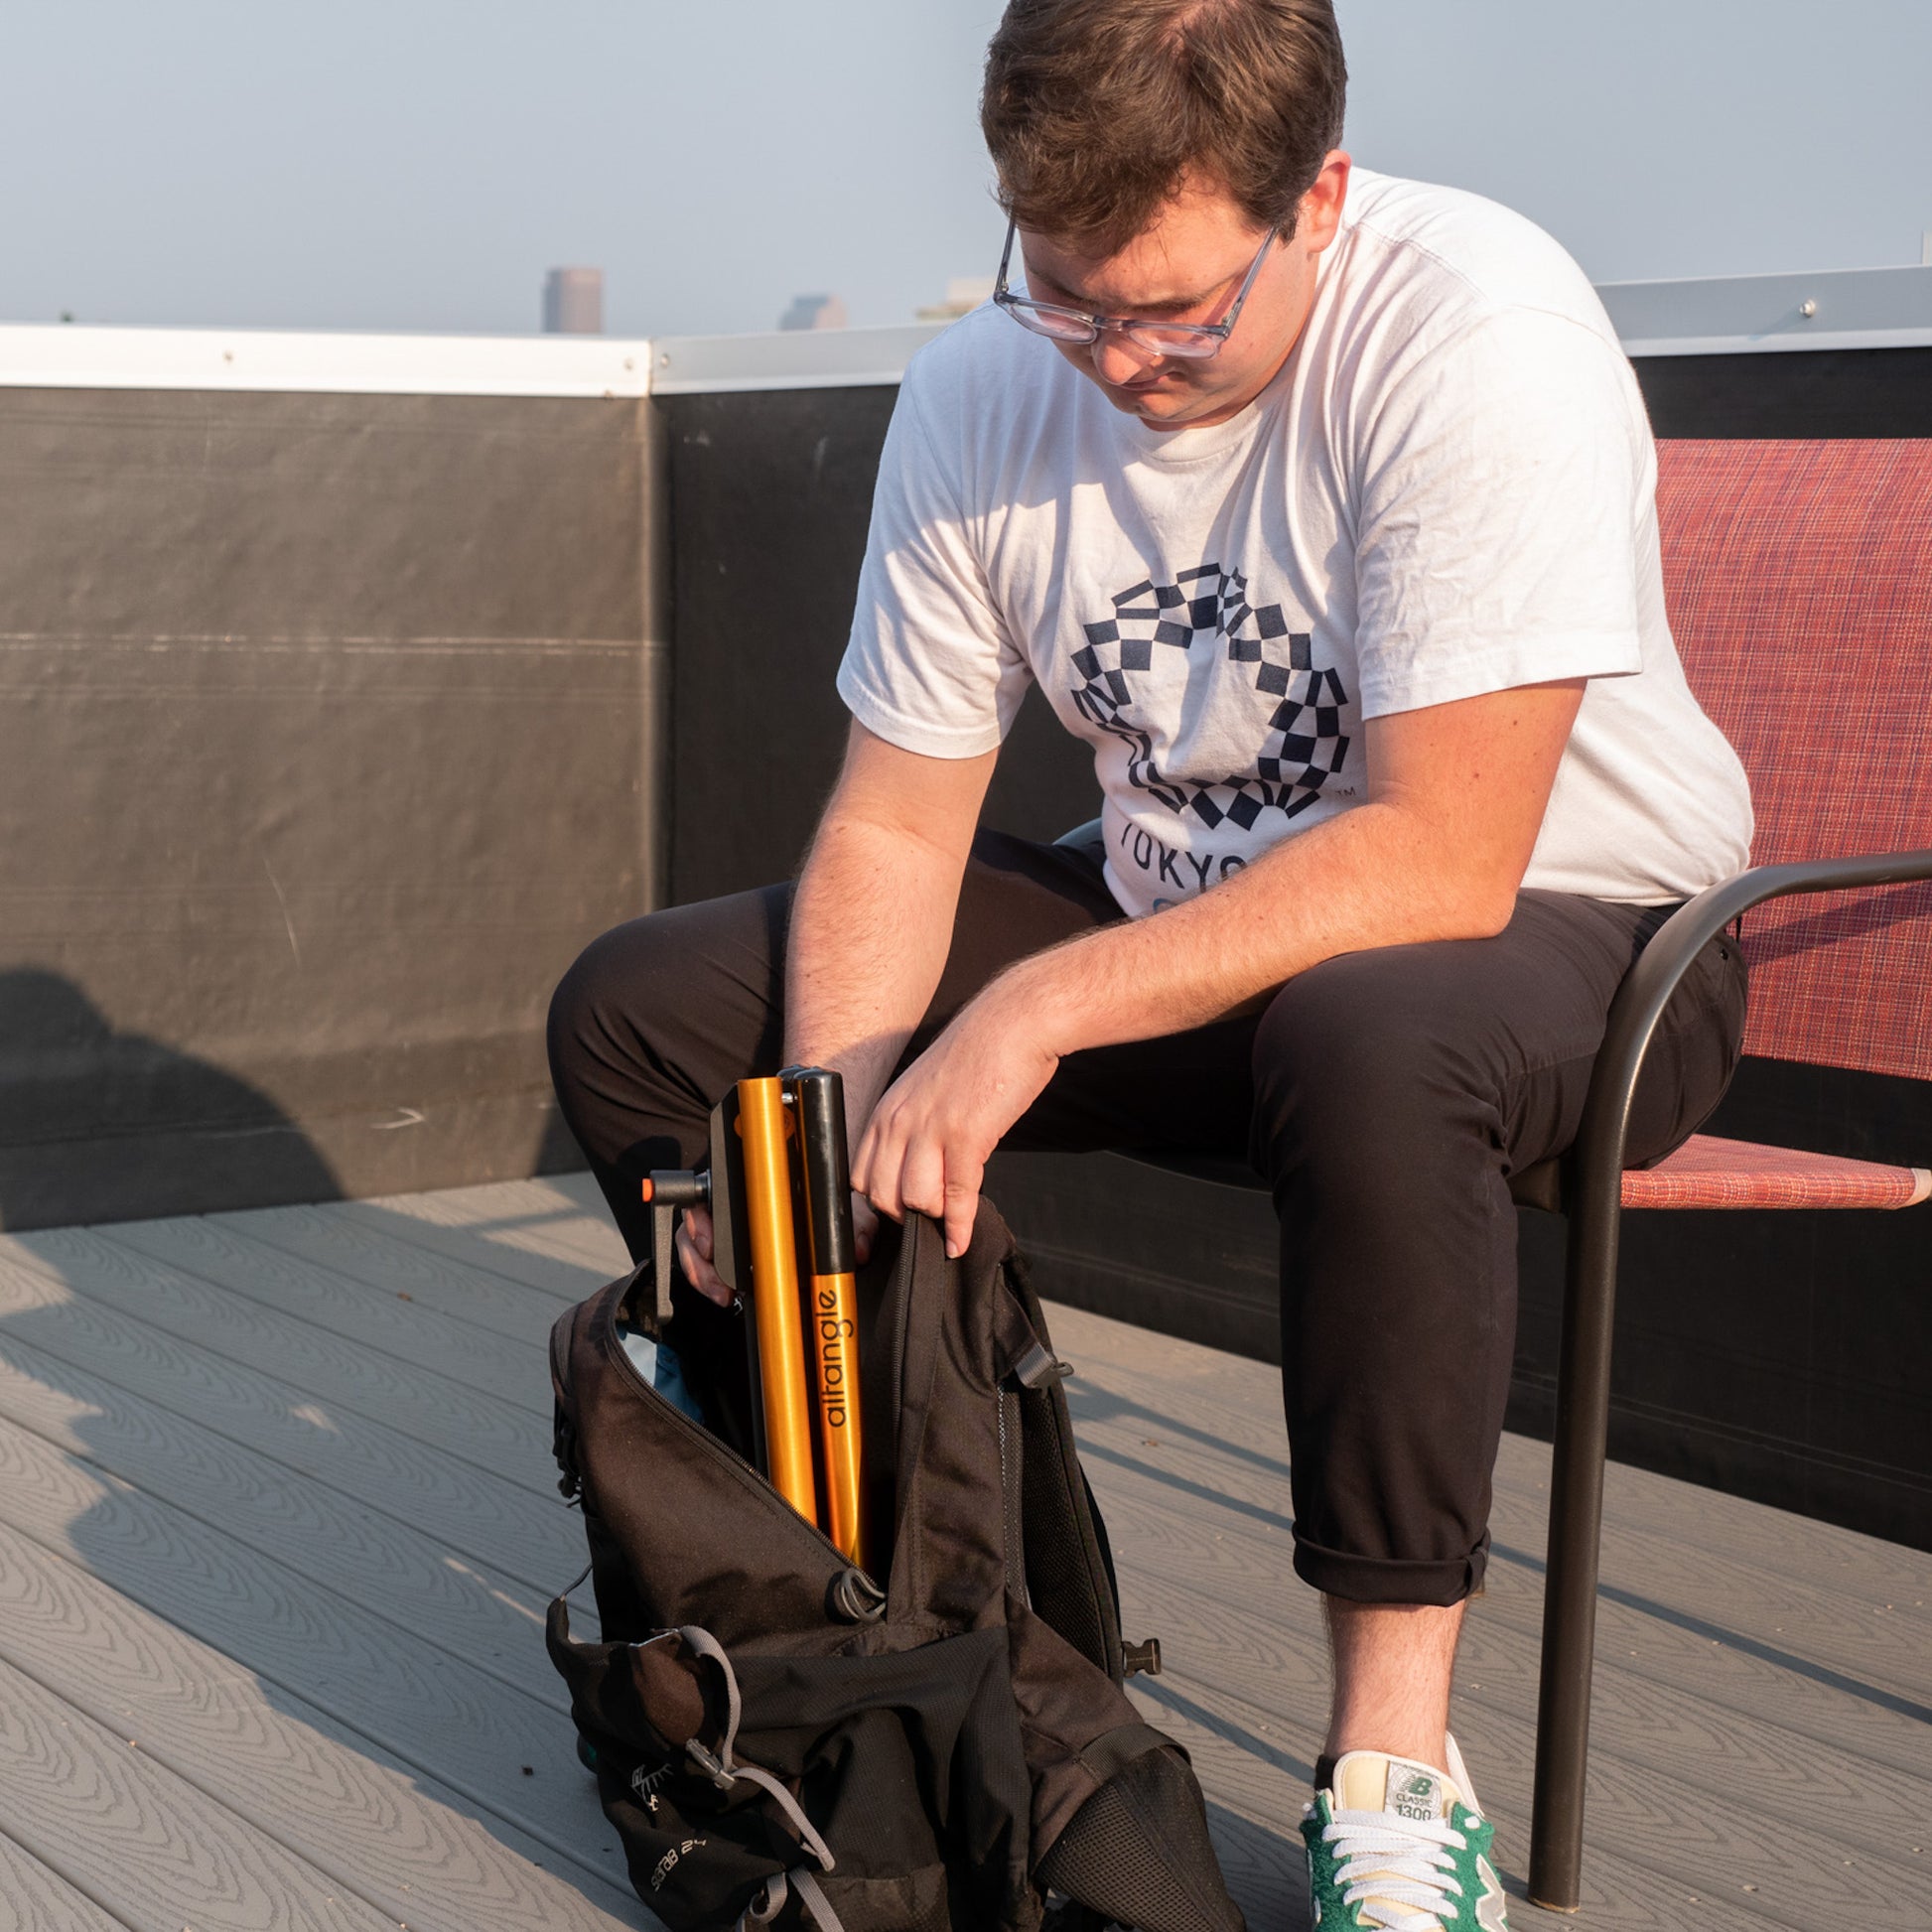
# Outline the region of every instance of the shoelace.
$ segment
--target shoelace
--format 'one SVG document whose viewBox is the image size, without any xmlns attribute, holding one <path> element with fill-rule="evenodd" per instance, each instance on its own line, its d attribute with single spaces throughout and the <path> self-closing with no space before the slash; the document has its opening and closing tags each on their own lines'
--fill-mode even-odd
<svg viewBox="0 0 1932 1932">
<path fill-rule="evenodd" d="M 1387 1932 L 1440 1932 L 1444 1918 L 1452 1916 L 1462 1888 L 1455 1876 L 1452 1853 L 1466 1849 L 1467 1839 L 1447 1820 L 1393 1822 L 1389 1812 L 1341 1810 L 1324 1829 L 1323 1838 L 1337 1860 L 1336 1877 L 1346 1888 L 1343 1901 L 1352 1907 L 1373 1896 L 1364 1914 L 1368 1923 Z"/>
</svg>

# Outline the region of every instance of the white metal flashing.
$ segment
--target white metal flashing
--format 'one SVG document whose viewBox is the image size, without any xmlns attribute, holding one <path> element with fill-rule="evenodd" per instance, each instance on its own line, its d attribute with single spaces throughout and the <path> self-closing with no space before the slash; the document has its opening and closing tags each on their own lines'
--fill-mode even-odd
<svg viewBox="0 0 1932 1932">
<path fill-rule="evenodd" d="M 642 341 L 577 337 L 498 338 L 366 335 L 27 325 L 0 325 L 0 387 L 222 390 L 571 397 L 642 396 L 649 383 L 650 345 Z"/>
<path fill-rule="evenodd" d="M 942 323 L 881 328 L 863 328 L 703 337 L 663 337 L 652 343 L 651 393 L 665 395 L 897 384 L 912 354 L 949 325 Z"/>
<path fill-rule="evenodd" d="M 1597 289 L 1627 353 L 1633 356 L 1926 346 L 1932 344 L 1932 266 L 1907 266 L 1864 270 L 1604 284 Z"/>
<path fill-rule="evenodd" d="M 488 338 L 0 325 L 0 387 L 190 389 L 583 397 L 722 393 L 897 384 L 912 354 L 948 325 L 621 340 L 574 337 Z M 1634 357 L 1932 346 L 1932 265 L 1803 275 L 1747 276 L 1601 285 L 1598 290 L 1627 353 Z"/>
</svg>

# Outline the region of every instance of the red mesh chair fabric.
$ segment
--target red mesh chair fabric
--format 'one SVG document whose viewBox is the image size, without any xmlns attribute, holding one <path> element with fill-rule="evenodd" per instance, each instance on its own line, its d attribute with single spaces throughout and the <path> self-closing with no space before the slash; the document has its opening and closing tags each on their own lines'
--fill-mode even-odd
<svg viewBox="0 0 1932 1932">
<path fill-rule="evenodd" d="M 1932 848 L 1932 440 L 1820 442 L 1679 441 L 1660 443 L 1659 504 L 1668 607 L 1690 684 L 1738 751 L 1751 779 L 1758 818 L 1753 863 Z M 1932 885 L 1873 892 L 1774 901 L 1747 914 L 1742 934 L 1752 979 L 1747 1053 L 1932 1079 Z"/>
<path fill-rule="evenodd" d="M 1900 1208 L 1932 1198 L 1932 1170 L 1891 1167 L 1707 1136 L 1696 1136 L 1654 1168 L 1622 1174 L 1621 1197 L 1623 1207 L 1689 1209 Z"/>
</svg>

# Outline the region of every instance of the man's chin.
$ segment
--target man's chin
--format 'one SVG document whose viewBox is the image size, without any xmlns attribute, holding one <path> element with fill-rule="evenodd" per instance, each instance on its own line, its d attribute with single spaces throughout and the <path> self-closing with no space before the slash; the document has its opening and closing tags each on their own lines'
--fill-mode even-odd
<svg viewBox="0 0 1932 1932">
<path fill-rule="evenodd" d="M 1134 416 L 1151 428 L 1178 430 L 1216 419 L 1227 412 L 1215 397 L 1186 386 L 1162 383 L 1143 391 L 1112 385 L 1106 385 L 1106 394 L 1117 409 Z"/>
<path fill-rule="evenodd" d="M 1199 405 L 1200 398 L 1183 388 L 1162 384 L 1143 390 L 1112 385 L 1107 386 L 1108 397 L 1116 408 L 1157 426 L 1176 423 Z"/>
</svg>

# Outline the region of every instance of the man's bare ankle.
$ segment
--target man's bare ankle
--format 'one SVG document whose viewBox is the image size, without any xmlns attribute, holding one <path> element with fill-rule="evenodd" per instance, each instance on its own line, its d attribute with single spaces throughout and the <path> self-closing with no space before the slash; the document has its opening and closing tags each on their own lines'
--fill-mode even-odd
<svg viewBox="0 0 1932 1932">
<path fill-rule="evenodd" d="M 1357 1604 L 1331 1598 L 1326 1603 L 1334 1673 L 1334 1694 L 1323 1757 L 1331 1763 L 1352 1751 L 1367 1750 L 1446 1770 L 1448 1721 L 1454 1654 L 1462 1606 Z"/>
</svg>

